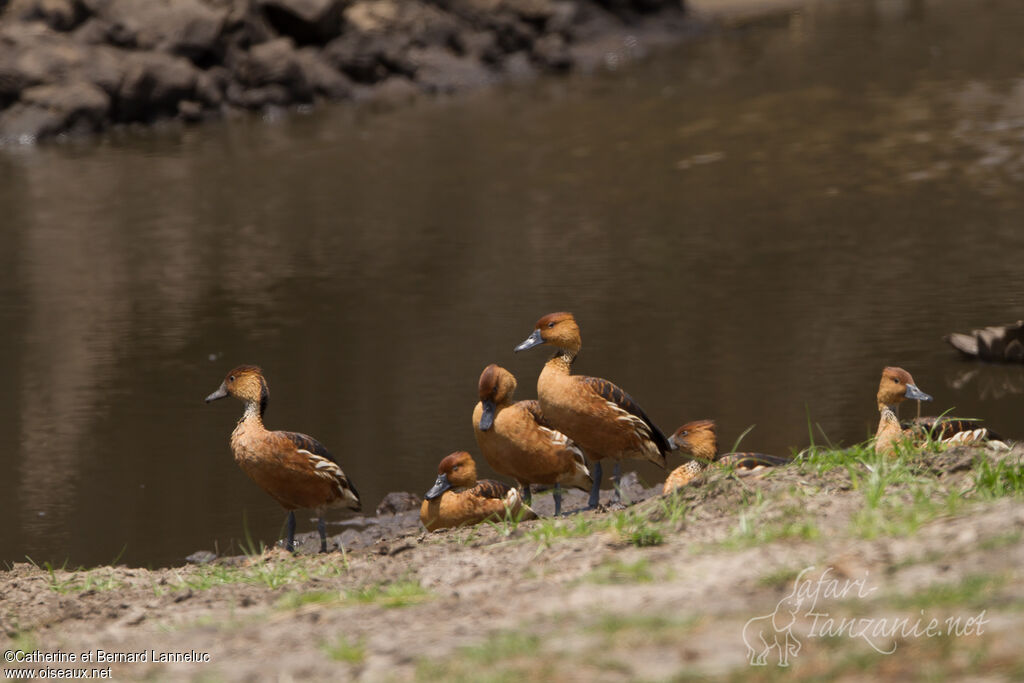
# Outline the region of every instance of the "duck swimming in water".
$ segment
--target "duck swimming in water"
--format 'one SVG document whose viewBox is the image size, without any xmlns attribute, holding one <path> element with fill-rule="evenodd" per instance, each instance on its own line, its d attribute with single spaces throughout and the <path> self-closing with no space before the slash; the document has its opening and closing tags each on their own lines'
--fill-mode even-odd
<svg viewBox="0 0 1024 683">
<path fill-rule="evenodd" d="M 486 520 L 499 520 L 506 514 L 518 515 L 520 519 L 535 519 L 536 515 L 521 499 L 517 490 L 500 482 L 489 480 L 478 481 L 475 462 L 469 452 L 459 451 L 446 456 L 438 465 L 438 476 L 434 484 L 426 494 L 421 505 L 420 518 L 423 525 L 428 531 L 476 524 Z"/>
<path fill-rule="evenodd" d="M 230 371 L 217 390 L 205 398 L 207 403 L 232 395 L 243 402 L 245 409 L 231 436 L 231 448 L 236 462 L 251 479 L 288 511 L 286 550 L 294 553 L 295 509 L 316 509 L 322 553 L 327 551 L 325 509 L 336 507 L 357 511 L 361 509 L 358 493 L 335 459 L 325 447 L 313 438 L 301 433 L 267 430 L 262 423 L 269 397 L 268 386 L 261 369 L 252 365 L 241 365 Z"/>
<path fill-rule="evenodd" d="M 752 474 L 765 468 L 785 465 L 791 462 L 790 458 L 750 452 L 718 454 L 716 424 L 713 420 L 698 420 L 681 425 L 668 439 L 680 452 L 693 456 L 693 459 L 678 467 L 670 473 L 663 486 L 663 494 L 667 494 L 688 484 L 703 473 L 712 463 L 731 465 L 744 474 Z"/>
<path fill-rule="evenodd" d="M 552 427 L 570 438 L 593 459 L 593 482 L 589 502 L 591 509 L 598 504 L 602 472 L 601 461 L 610 458 L 618 463 L 624 459 L 640 459 L 652 462 L 664 468 L 666 464 L 666 454 L 672 450 L 670 443 L 635 401 L 624 391 L 608 380 L 571 374 L 571 367 L 581 348 L 580 330 L 571 312 L 558 312 L 543 316 L 536 324 L 533 333 L 515 348 L 517 352 L 545 344 L 555 346 L 556 352 L 546 363 L 538 379 L 538 400 L 545 419 Z"/>
<path fill-rule="evenodd" d="M 517 384 L 515 378 L 509 371 L 495 364 L 490 364 L 483 370 L 478 383 L 479 402 L 475 406 L 472 419 L 476 440 L 489 465 L 497 472 L 516 480 L 523 492 L 523 498 L 528 505 L 531 501 L 530 484 L 555 485 L 555 515 L 561 514 L 561 485 L 575 487 L 589 492 L 593 483 L 582 452 L 568 437 L 551 427 L 544 418 L 538 400 L 512 401 Z"/>
</svg>

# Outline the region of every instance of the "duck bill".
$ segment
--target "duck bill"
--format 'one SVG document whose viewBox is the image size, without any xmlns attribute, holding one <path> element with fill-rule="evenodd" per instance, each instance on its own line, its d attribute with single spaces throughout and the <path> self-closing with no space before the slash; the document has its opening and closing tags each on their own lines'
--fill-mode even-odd
<svg viewBox="0 0 1024 683">
<path fill-rule="evenodd" d="M 205 402 L 208 403 L 228 396 L 228 392 L 224 383 L 222 383 L 220 387 L 214 392 L 209 395 L 205 398 Z"/>
<path fill-rule="evenodd" d="M 445 474 L 439 474 L 433 486 L 424 496 L 426 500 L 434 500 L 438 498 L 446 491 L 452 488 L 452 487 Z"/>
<path fill-rule="evenodd" d="M 535 329 L 533 333 L 525 340 L 514 348 L 514 352 L 518 352 L 530 349 L 534 347 L 545 343 L 541 335 L 540 329 Z"/>
<path fill-rule="evenodd" d="M 912 384 L 906 384 L 905 398 L 921 401 L 933 401 L 932 396 L 929 395 L 918 389 L 916 385 Z"/>
<path fill-rule="evenodd" d="M 482 403 L 482 412 L 479 424 L 479 429 L 482 431 L 487 431 L 493 427 L 496 408 L 494 402 L 490 400 L 485 400 L 480 403 Z"/>
</svg>

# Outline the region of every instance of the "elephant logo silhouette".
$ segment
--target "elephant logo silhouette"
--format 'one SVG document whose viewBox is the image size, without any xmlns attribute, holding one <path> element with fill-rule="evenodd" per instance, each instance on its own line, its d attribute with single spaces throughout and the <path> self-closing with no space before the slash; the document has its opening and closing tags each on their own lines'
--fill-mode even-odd
<svg viewBox="0 0 1024 683">
<path fill-rule="evenodd" d="M 778 602 L 775 610 L 770 614 L 751 618 L 746 623 L 743 630 L 743 638 L 748 650 L 749 663 L 753 666 L 765 666 L 773 649 L 778 649 L 778 666 L 789 667 L 789 658 L 797 656 L 801 648 L 801 644 L 794 634 L 792 629 L 803 604 L 803 597 L 798 594 L 802 577 L 814 567 L 807 567 L 795 578 L 792 592 Z"/>
</svg>

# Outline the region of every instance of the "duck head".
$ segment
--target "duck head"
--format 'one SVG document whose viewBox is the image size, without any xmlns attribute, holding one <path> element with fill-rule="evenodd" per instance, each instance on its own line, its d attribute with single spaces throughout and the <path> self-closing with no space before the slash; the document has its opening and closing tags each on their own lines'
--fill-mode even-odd
<svg viewBox="0 0 1024 683">
<path fill-rule="evenodd" d="M 217 390 L 206 397 L 204 402 L 208 403 L 229 396 L 234 396 L 248 405 L 258 405 L 262 416 L 266 408 L 269 396 L 269 390 L 261 368 L 253 365 L 240 365 L 229 372 Z"/>
<path fill-rule="evenodd" d="M 905 400 L 909 399 L 921 401 L 931 401 L 932 397 L 919 389 L 916 385 L 910 373 L 900 367 L 886 367 L 883 371 L 877 395 L 878 410 L 882 411 L 886 408 L 892 409 Z"/>
<path fill-rule="evenodd" d="M 433 486 L 424 496 L 426 500 L 434 500 L 440 497 L 445 491 L 455 488 L 461 488 L 475 486 L 477 479 L 475 463 L 469 452 L 459 451 L 446 456 L 440 463 L 438 467 L 438 476 Z"/>
<path fill-rule="evenodd" d="M 718 457 L 717 446 L 716 424 L 714 420 L 698 420 L 684 424 L 680 427 L 669 437 L 668 441 L 676 448 L 684 453 L 694 456 L 705 461 L 713 461 Z"/>
<path fill-rule="evenodd" d="M 517 352 L 529 349 L 542 344 L 549 344 L 569 353 L 574 356 L 578 353 L 581 347 L 580 330 L 572 314 L 567 312 L 556 312 L 544 316 L 538 321 L 532 334 L 513 350 Z"/>
<path fill-rule="evenodd" d="M 479 399 L 482 405 L 482 413 L 479 424 L 479 430 L 488 431 L 493 425 L 497 406 L 509 403 L 517 386 L 515 378 L 509 371 L 495 364 L 490 364 L 484 370 L 479 378 L 478 387 Z"/>
</svg>

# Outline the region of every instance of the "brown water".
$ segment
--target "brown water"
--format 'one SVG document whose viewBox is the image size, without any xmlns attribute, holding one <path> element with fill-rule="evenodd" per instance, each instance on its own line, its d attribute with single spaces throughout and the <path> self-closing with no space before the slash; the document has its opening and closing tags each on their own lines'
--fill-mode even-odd
<svg viewBox="0 0 1024 683">
<path fill-rule="evenodd" d="M 961 361 L 940 340 L 944 333 L 1024 317 L 1024 10 L 1017 0 L 908 2 L 831 2 L 713 37 L 611 73 L 491 91 L 384 113 L 340 107 L 285 118 L 116 135 L 103 141 L 0 152 L 3 249 L 0 253 L 0 428 L 1 560 L 105 563 L 170 564 L 199 548 L 226 547 L 248 528 L 256 539 L 273 541 L 284 515 L 232 462 L 227 439 L 242 406 L 229 400 L 206 406 L 202 400 L 238 362 L 262 364 L 271 384 L 268 426 L 310 432 L 334 451 L 372 509 L 388 490 L 426 490 L 440 458 L 454 449 L 475 449 L 470 421 L 480 369 L 496 361 L 518 375 L 521 398 L 531 397 L 546 352 L 511 353 L 542 313 L 564 309 L 577 313 L 585 345 L 576 370 L 611 378 L 629 391 L 666 432 L 688 419 L 716 417 L 726 446 L 749 424 L 757 424 L 743 446 L 784 454 L 808 444 L 807 415 L 836 443 L 856 443 L 874 430 L 877 377 L 886 364 L 903 365 L 937 400 L 934 408 L 983 417 L 1012 436 L 1024 437 L 1024 368 L 979 367 Z M 655 482 L 660 472 L 641 466 L 642 477 Z"/>
</svg>

